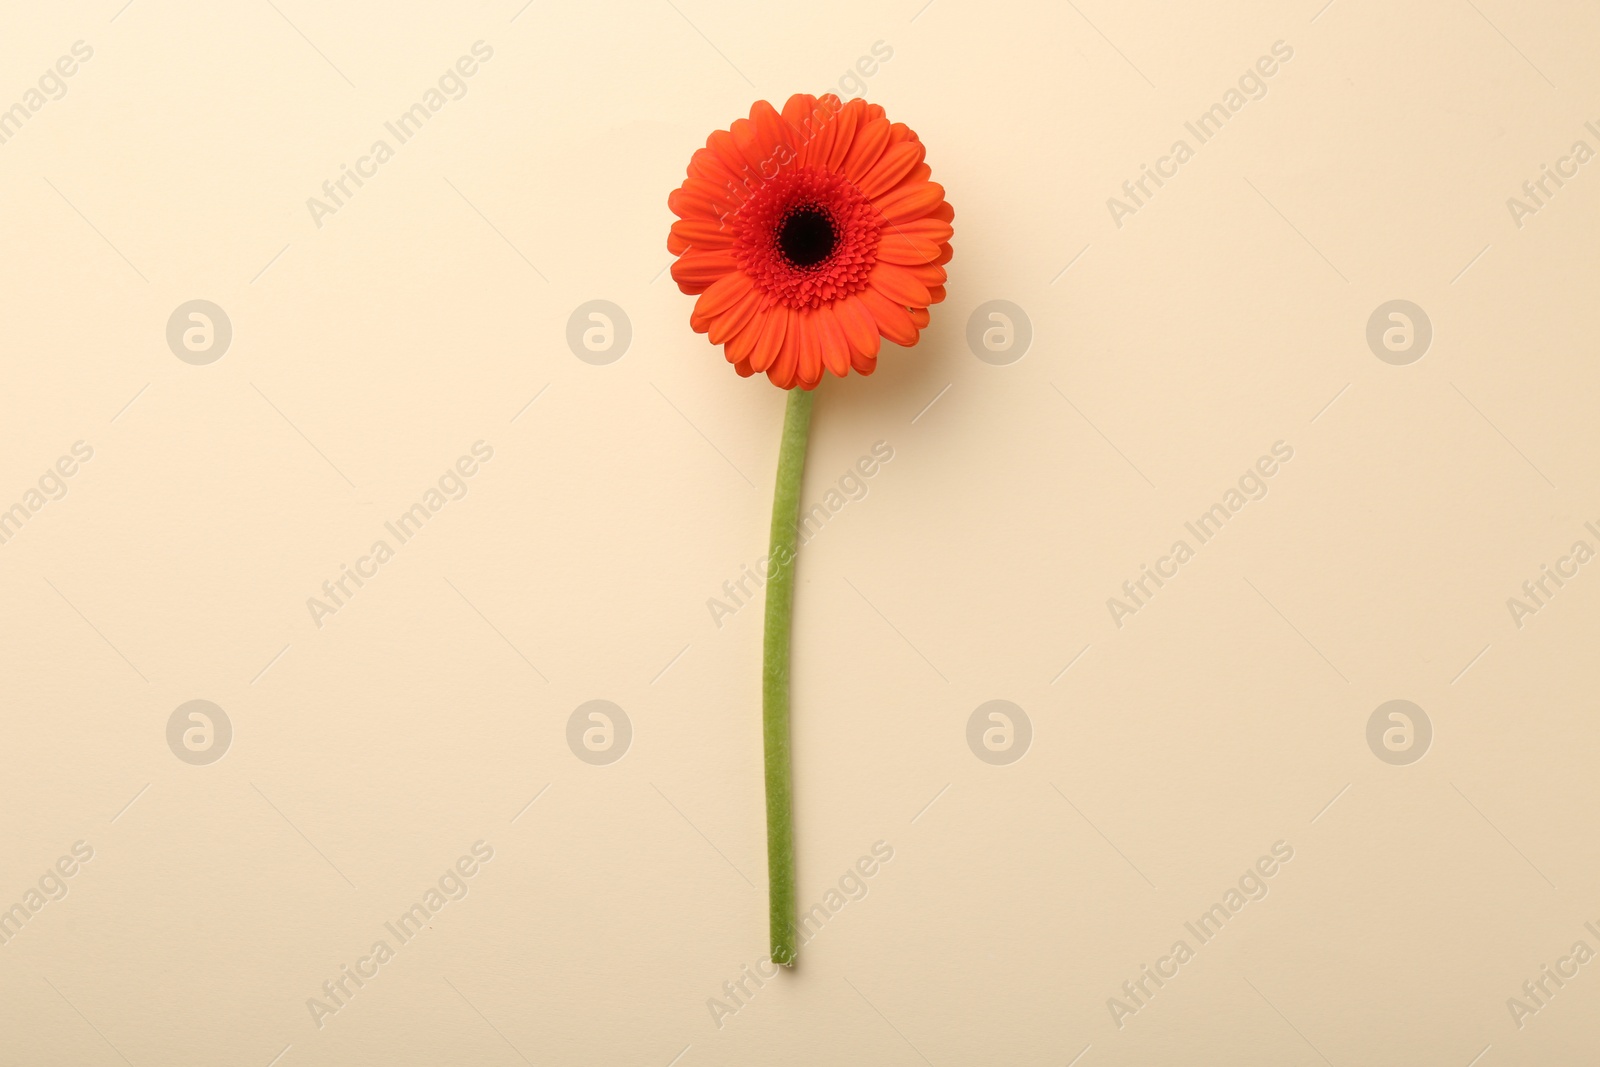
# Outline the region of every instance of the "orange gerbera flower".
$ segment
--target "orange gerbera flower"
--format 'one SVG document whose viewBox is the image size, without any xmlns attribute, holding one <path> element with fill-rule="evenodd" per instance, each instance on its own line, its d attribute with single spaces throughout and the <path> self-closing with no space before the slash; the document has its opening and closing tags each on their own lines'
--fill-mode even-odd
<svg viewBox="0 0 1600 1067">
<path fill-rule="evenodd" d="M 858 98 L 843 104 L 836 95 L 796 94 L 779 113 L 766 101 L 755 102 L 748 117 L 712 134 L 691 159 L 686 180 L 667 200 L 675 216 L 668 242 L 674 279 L 685 294 L 698 295 L 690 326 L 721 346 L 741 377 L 763 372 L 779 387 L 813 389 L 827 370 L 838 376 L 874 371 L 881 337 L 911 347 L 929 321 L 928 306 L 944 299 L 945 264 L 950 260 L 953 212 L 924 159 L 924 147 L 908 126 L 887 120 L 883 108 Z"/>
</svg>

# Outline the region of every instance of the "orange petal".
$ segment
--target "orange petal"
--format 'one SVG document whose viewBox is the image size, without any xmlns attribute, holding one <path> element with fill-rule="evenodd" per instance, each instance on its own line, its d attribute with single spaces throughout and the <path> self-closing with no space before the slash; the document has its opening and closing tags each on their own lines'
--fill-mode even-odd
<svg viewBox="0 0 1600 1067">
<path fill-rule="evenodd" d="M 813 94 L 792 94 L 780 112 L 782 116 L 792 129 L 804 138 L 808 133 L 817 101 Z"/>
<path fill-rule="evenodd" d="M 688 251 L 671 265 L 671 274 L 681 291 L 691 295 L 702 292 L 728 273 L 739 270 L 738 264 L 731 253 L 723 250 L 708 251 Z"/>
<path fill-rule="evenodd" d="M 872 313 L 857 294 L 834 303 L 833 310 L 844 333 L 850 349 L 853 366 L 858 357 L 870 358 L 875 357 L 880 345 L 880 333 Z"/>
<path fill-rule="evenodd" d="M 669 196 L 669 205 L 681 218 L 701 217 L 715 220 L 737 208 L 742 201 L 733 196 L 727 187 L 699 177 L 689 177 L 674 194 Z M 679 210 L 673 203 L 675 197 L 686 210 Z"/>
<path fill-rule="evenodd" d="M 913 324 L 919 330 L 926 328 L 930 320 L 930 313 L 926 307 L 909 309 L 909 314 Z"/>
<path fill-rule="evenodd" d="M 884 337 L 901 346 L 908 347 L 916 343 L 918 331 L 911 319 L 907 308 L 892 301 L 876 289 L 870 287 L 856 294 L 871 313 L 879 331 Z"/>
<path fill-rule="evenodd" d="M 881 260 L 874 268 L 868 279 L 871 288 L 881 293 L 892 302 L 905 307 L 925 307 L 928 302 L 928 289 L 908 268 Z"/>
<path fill-rule="evenodd" d="M 733 239 L 731 229 L 712 220 L 700 219 L 680 219 L 672 224 L 670 231 L 672 237 L 685 241 L 685 251 L 690 247 L 705 249 L 719 249 L 731 247 Z"/>
<path fill-rule="evenodd" d="M 857 183 L 880 158 L 888 144 L 890 125 L 886 120 L 878 119 L 859 128 L 841 169 L 850 180 Z"/>
<path fill-rule="evenodd" d="M 767 309 L 759 317 L 760 329 L 750 356 L 751 366 L 757 371 L 765 371 L 775 363 L 783 346 L 789 315 L 787 308 L 776 306 Z"/>
<path fill-rule="evenodd" d="M 946 296 L 945 286 L 939 285 L 930 287 L 930 304 L 942 302 Z"/>
<path fill-rule="evenodd" d="M 874 206 L 892 226 L 923 218 L 938 205 L 944 196 L 944 188 L 937 183 L 927 181 L 910 184 L 902 184 L 875 202 Z"/>
<path fill-rule="evenodd" d="M 783 388 L 790 388 L 796 383 L 802 343 L 800 315 L 792 310 L 783 308 L 775 308 L 774 312 L 783 315 L 787 320 L 787 326 L 776 359 L 767 369 L 769 380 Z"/>
<path fill-rule="evenodd" d="M 925 156 L 925 148 L 920 143 L 911 141 L 889 147 L 857 184 L 863 194 L 871 200 L 887 192 L 900 182 Z"/>
<path fill-rule="evenodd" d="M 825 94 L 817 98 L 801 129 L 802 143 L 799 163 L 804 166 L 825 166 L 836 140 L 844 131 L 853 129 L 853 118 L 847 123 L 842 120 L 844 106 L 835 94 Z"/>
<path fill-rule="evenodd" d="M 809 165 L 814 145 L 826 125 L 833 123 L 836 114 L 825 101 L 809 94 L 796 94 L 789 99 L 782 112 L 782 116 L 792 133 L 794 153 L 793 167 Z"/>
<path fill-rule="evenodd" d="M 727 341 L 724 347 L 726 357 L 730 363 L 749 363 L 764 326 L 765 317 L 760 307 L 744 326 Z"/>
<path fill-rule="evenodd" d="M 680 187 L 671 191 L 667 199 L 667 207 L 680 218 L 697 217 L 703 214 L 703 203 L 685 194 L 684 190 Z"/>
<path fill-rule="evenodd" d="M 953 237 L 953 228 L 949 222 L 930 217 L 919 219 L 898 224 L 891 231 L 907 237 L 936 244 L 948 242 Z"/>
<path fill-rule="evenodd" d="M 936 243 L 908 237 L 893 228 L 884 231 L 880 237 L 877 249 L 877 258 L 881 261 L 911 266 L 932 263 L 939 253 L 940 248 Z"/>
<path fill-rule="evenodd" d="M 737 176 L 736 173 L 728 168 L 711 148 L 699 148 L 692 154 L 688 170 L 689 177 L 697 177 L 721 185 Z"/>
<path fill-rule="evenodd" d="M 738 119 L 731 125 L 730 134 L 744 164 L 741 173 L 745 175 L 752 187 L 759 187 L 762 183 L 762 170 L 764 161 L 768 159 L 770 153 L 762 147 L 760 133 L 754 123 L 747 119 Z"/>
<path fill-rule="evenodd" d="M 846 376 L 850 367 L 849 344 L 836 314 L 832 308 L 819 311 L 815 316 L 817 331 L 821 345 L 822 360 L 827 369 L 840 378 Z"/>
<path fill-rule="evenodd" d="M 865 122 L 866 103 L 858 97 L 844 104 L 836 120 L 838 125 L 827 156 L 817 155 L 813 162 L 831 171 L 840 171 L 846 158 Z"/>
<path fill-rule="evenodd" d="M 707 337 L 714 344 L 722 344 L 744 328 L 755 316 L 764 305 L 764 296 L 757 290 L 753 290 L 736 305 L 711 321 Z"/>
<path fill-rule="evenodd" d="M 718 316 L 736 304 L 753 285 L 748 276 L 741 271 L 734 271 L 716 280 L 696 302 L 694 314 L 707 318 Z"/>
<path fill-rule="evenodd" d="M 823 377 L 823 356 L 821 340 L 816 321 L 819 315 L 827 312 L 806 311 L 796 314 L 791 324 L 799 326 L 796 374 L 799 381 L 807 388 L 814 387 Z"/>
<path fill-rule="evenodd" d="M 741 329 L 761 303 L 760 295 L 743 272 L 734 272 L 721 279 L 700 296 L 691 317 L 691 327 L 698 332 L 709 331 L 708 337 L 713 344 L 721 344 Z"/>
<path fill-rule="evenodd" d="M 752 105 L 750 118 L 757 131 L 764 162 L 767 166 L 761 173 L 771 175 L 776 173 L 776 167 L 792 165 L 797 147 L 795 134 L 789 125 L 768 101 L 762 100 Z"/>
<path fill-rule="evenodd" d="M 721 205 L 715 205 L 702 194 L 681 186 L 669 193 L 667 204 L 670 210 L 680 218 L 698 218 L 715 220 L 724 210 Z"/>
<path fill-rule="evenodd" d="M 720 164 L 725 176 L 730 176 L 737 180 L 744 178 L 746 164 L 730 131 L 718 129 L 712 132 L 707 139 L 706 148 Z"/>
</svg>

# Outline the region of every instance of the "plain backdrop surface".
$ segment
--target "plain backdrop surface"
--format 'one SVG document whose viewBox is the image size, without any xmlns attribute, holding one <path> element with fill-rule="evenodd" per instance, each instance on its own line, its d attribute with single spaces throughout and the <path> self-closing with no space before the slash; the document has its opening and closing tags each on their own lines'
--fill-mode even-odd
<svg viewBox="0 0 1600 1067">
<path fill-rule="evenodd" d="M 0 1064 L 897 1064 L 1566 1065 L 1600 1054 L 1600 876 L 1594 647 L 1600 598 L 1595 239 L 1600 218 L 1600 14 L 1583 3 L 925 3 L 347 4 L 108 2 L 10 6 L 1 25 L 0 148 L 0 300 L 5 328 L 0 421 L 0 543 L 0 909 L 16 904 L 0 952 Z M 757 983 L 767 941 L 759 715 L 760 591 L 746 574 L 764 553 L 783 396 L 762 379 L 740 380 L 700 335 L 666 270 L 667 196 L 703 139 L 762 99 L 829 90 L 863 93 L 917 130 L 957 215 L 948 293 L 914 351 L 886 346 L 874 377 L 826 381 L 817 398 L 804 499 L 825 512 L 799 563 L 793 682 L 799 897 L 825 915 L 796 972 Z M 620 354 L 569 347 L 569 319 L 598 299 Z M 389 128 L 420 103 L 427 119 L 402 138 Z"/>
</svg>

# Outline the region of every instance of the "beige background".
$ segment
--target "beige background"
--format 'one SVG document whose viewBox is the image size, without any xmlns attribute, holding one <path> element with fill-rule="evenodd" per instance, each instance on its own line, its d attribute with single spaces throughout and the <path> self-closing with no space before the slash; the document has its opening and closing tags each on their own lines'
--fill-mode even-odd
<svg viewBox="0 0 1600 1067">
<path fill-rule="evenodd" d="M 95 854 L 0 950 L 0 1064 L 1080 1064 L 1579 1064 L 1599 1054 L 1600 963 L 1590 962 L 1519 1029 L 1506 1003 L 1600 924 L 1594 659 L 1600 580 L 1592 563 L 1518 629 L 1505 603 L 1600 521 L 1593 300 L 1600 178 L 1592 162 L 1519 229 L 1505 203 L 1600 121 L 1599 13 L 1579 2 L 989 4 L 900 2 L 392 5 L 115 0 L 7 7 L 0 39 L 0 106 L 10 106 L 80 39 L 94 54 L 0 151 L 5 387 L 0 398 L 0 507 L 16 503 L 80 439 L 95 455 L 0 551 L 5 696 L 0 907 L 10 907 L 80 840 Z M 813 502 L 878 440 L 895 455 L 803 551 L 794 649 L 800 897 L 815 903 L 879 840 L 895 854 L 802 952 L 802 964 L 717 1023 L 708 1002 L 767 948 L 758 707 L 760 607 L 713 624 L 706 601 L 763 552 L 783 397 L 762 380 L 741 381 L 687 324 L 691 304 L 665 275 L 666 196 L 704 136 L 764 98 L 829 89 L 880 40 L 894 55 L 864 80 L 869 97 L 918 130 L 957 214 L 949 293 L 917 350 L 888 350 L 874 378 L 827 382 L 818 399 L 806 495 Z M 1105 604 L 1280 439 L 1294 459 L 1135 616 L 1116 627 Z M 495 450 L 468 486 L 320 629 L 305 605 L 478 440 Z M 1105 203 L 1280 40 L 1294 59 L 1120 229 Z M 1119 1029 L 1107 1004 L 1279 840 L 1295 853 L 1253 901 Z M 321 1028 L 306 1005 L 480 839 L 495 858 Z M 494 57 L 320 229 L 305 205 L 480 39 Z M 225 308 L 235 335 L 223 359 L 193 367 L 167 348 L 167 317 L 197 297 Z M 1367 317 L 1392 298 L 1420 304 L 1435 334 L 1421 361 L 1392 367 L 1367 347 Z M 633 341 L 619 362 L 595 367 L 567 349 L 567 316 L 591 298 L 625 308 Z M 616 701 L 633 725 L 624 759 L 592 767 L 567 748 L 567 718 L 589 699 Z M 967 348 L 967 318 L 991 298 L 1024 308 L 1035 336 L 1019 362 L 990 366 Z M 1393 767 L 1367 747 L 1367 718 L 1391 698 L 1418 703 L 1434 728 L 1424 759 Z M 1022 760 L 994 767 L 967 748 L 967 718 L 991 698 L 1023 707 L 1034 735 Z M 222 760 L 194 767 L 167 747 L 168 717 L 193 698 L 223 707 L 234 733 Z"/>
</svg>

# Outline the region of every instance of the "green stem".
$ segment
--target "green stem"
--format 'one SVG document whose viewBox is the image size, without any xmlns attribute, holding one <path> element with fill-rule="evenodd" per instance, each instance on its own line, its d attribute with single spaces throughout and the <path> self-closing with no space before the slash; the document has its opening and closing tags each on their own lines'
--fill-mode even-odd
<svg viewBox="0 0 1600 1067">
<path fill-rule="evenodd" d="M 763 722 L 768 851 L 771 958 L 774 963 L 792 967 L 797 959 L 795 865 L 794 860 L 790 741 L 790 642 L 800 496 L 814 393 L 797 387 L 789 390 L 780 449 L 770 533 L 769 579 L 766 588 L 763 679 Z"/>
</svg>

